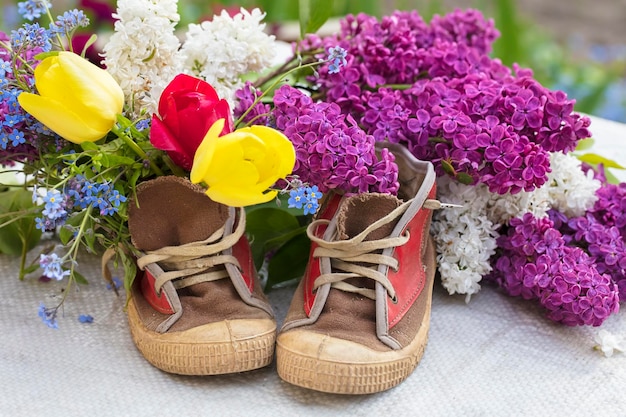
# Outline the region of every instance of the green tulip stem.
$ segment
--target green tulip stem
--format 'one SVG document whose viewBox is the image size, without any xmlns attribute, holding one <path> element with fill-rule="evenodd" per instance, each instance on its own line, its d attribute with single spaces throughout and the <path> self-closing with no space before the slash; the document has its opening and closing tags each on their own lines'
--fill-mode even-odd
<svg viewBox="0 0 626 417">
<path fill-rule="evenodd" d="M 152 170 L 153 170 L 156 175 L 160 176 L 164 175 L 160 168 L 150 159 L 143 149 L 138 145 L 121 129 L 116 125 L 112 129 L 113 133 L 117 135 L 121 139 L 141 158 L 148 161 Z"/>
<path fill-rule="evenodd" d="M 174 163 L 171 158 L 167 155 L 163 155 L 163 161 L 172 172 L 175 176 L 183 177 L 187 176 L 187 172 Z"/>
</svg>

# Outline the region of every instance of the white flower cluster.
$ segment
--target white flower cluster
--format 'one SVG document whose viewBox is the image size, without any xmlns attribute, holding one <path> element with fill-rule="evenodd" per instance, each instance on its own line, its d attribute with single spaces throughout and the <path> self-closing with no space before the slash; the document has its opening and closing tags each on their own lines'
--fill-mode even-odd
<svg viewBox="0 0 626 417">
<path fill-rule="evenodd" d="M 588 210 L 592 208 L 597 200 L 596 192 L 601 186 L 601 182 L 593 178 L 593 173 L 590 169 L 586 174 L 581 170 L 581 161 L 571 154 L 553 153 L 551 156 L 551 166 L 553 171 L 548 175 L 548 185 L 541 188 L 547 188 L 549 200 L 552 208 L 559 210 L 569 217 L 581 216 Z"/>
<path fill-rule="evenodd" d="M 117 5 L 115 32 L 104 48 L 105 58 L 104 62 L 111 75 L 118 81 L 135 116 L 139 115 L 142 110 L 150 114 L 157 111 L 159 97 L 166 85 L 183 70 L 177 55 L 181 43 L 174 33 L 174 29 L 180 17 L 177 11 L 178 2 L 174 0 L 118 0 Z"/>
<path fill-rule="evenodd" d="M 507 223 L 512 217 L 521 217 L 529 211 L 536 217 L 544 217 L 551 208 L 557 209 L 569 217 L 579 216 L 592 207 L 597 199 L 595 193 L 601 185 L 599 181 L 595 180 L 591 171 L 586 174 L 581 170 L 580 160 L 570 154 L 554 153 L 550 155 L 552 170 L 545 185 L 532 191 L 501 195 L 489 192 L 485 185 L 468 186 L 453 182 L 447 178 L 441 178 L 438 182 L 440 201 L 463 205 L 463 209 L 448 209 L 437 212 L 434 218 L 432 229 L 437 246 L 439 270 L 443 285 L 450 293 L 467 294 L 466 301 L 469 301 L 470 296 L 480 290 L 480 282 L 483 276 L 491 271 L 489 259 L 495 252 L 496 246 L 497 230 Z"/>
<path fill-rule="evenodd" d="M 432 226 L 432 230 L 437 247 L 439 270 L 443 285 L 450 294 L 466 294 L 466 302 L 470 299 L 471 295 L 476 293 L 481 289 L 479 283 L 483 276 L 491 271 L 490 258 L 495 252 L 498 225 L 494 224 L 487 216 L 486 210 L 490 198 L 490 194 L 485 186 L 469 186 L 454 182 L 444 176 L 438 181 L 439 201 L 461 205 L 463 208 L 446 209 L 436 212 Z"/>
<path fill-rule="evenodd" d="M 227 100 L 232 108 L 233 104 L 234 92 L 243 85 L 241 76 L 250 72 L 259 71 L 270 66 L 276 53 L 275 37 L 264 33 L 265 24 L 260 23 L 266 14 L 255 8 L 251 13 L 242 8 L 238 14 L 231 18 L 225 10 L 219 15 L 214 16 L 212 21 L 206 21 L 199 24 L 190 24 L 186 35 L 186 39 L 180 51 L 182 60 L 186 69 L 190 74 L 205 80 L 215 88 L 219 96 Z"/>
</svg>

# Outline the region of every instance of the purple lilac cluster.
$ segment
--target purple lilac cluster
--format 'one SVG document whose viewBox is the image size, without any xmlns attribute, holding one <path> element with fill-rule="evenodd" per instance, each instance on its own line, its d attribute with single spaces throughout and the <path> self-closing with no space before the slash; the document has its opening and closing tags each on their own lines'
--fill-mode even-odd
<svg viewBox="0 0 626 417">
<path fill-rule="evenodd" d="M 235 92 L 236 105 L 233 111 L 235 118 L 240 118 L 243 116 L 242 122 L 249 124 L 268 125 L 268 117 L 271 113 L 271 107 L 267 104 L 262 103 L 259 99 L 261 92 L 255 88 L 251 82 L 247 81 L 244 86 Z"/>
<path fill-rule="evenodd" d="M 565 93 L 549 91 L 533 78 L 532 71 L 515 67 L 513 71 L 488 55 L 492 42 L 499 36 L 491 21 L 486 21 L 478 11 L 459 11 L 435 18 L 428 26 L 416 12 L 397 12 L 380 20 L 366 15 L 348 16 L 342 23 L 341 32 L 337 35 L 322 39 L 314 36 L 307 39 L 305 46 L 312 49 L 339 45 L 347 51 L 346 66 L 339 72 L 330 71 L 327 65 L 320 67 L 315 80 L 324 101 L 339 104 L 343 113 L 352 115 L 364 130 L 378 141 L 402 143 L 419 159 L 433 161 L 439 175 L 448 174 L 465 183 L 486 183 L 492 192 L 500 193 L 530 191 L 544 184 L 550 171 L 548 152 L 573 150 L 578 140 L 590 136 L 588 129 L 590 120 L 573 112 L 574 100 L 568 100 Z"/>
<path fill-rule="evenodd" d="M 599 271 L 594 258 L 578 247 L 569 246 L 566 240 L 548 217 L 539 219 L 528 213 L 521 218 L 512 218 L 507 233 L 498 238 L 499 253 L 494 263 L 494 268 L 489 278 L 494 281 L 510 295 L 538 301 L 547 311 L 548 318 L 566 325 L 589 325 L 598 326 L 610 315 L 619 311 L 619 298 L 617 286 L 608 274 Z"/>
<path fill-rule="evenodd" d="M 274 93 L 274 107 L 272 115 L 276 128 L 282 131 L 292 142 L 296 151 L 296 162 L 293 173 L 305 183 L 317 185 L 320 191 L 339 190 L 350 193 L 367 192 L 396 193 L 399 187 L 398 180 L 398 169 L 393 155 L 384 148 L 377 158 L 374 138 L 363 131 L 351 116 L 343 114 L 337 103 L 315 102 L 301 91 L 285 84 Z"/>
<path fill-rule="evenodd" d="M 549 211 L 550 217 L 556 227 L 563 235 L 564 240 L 568 245 L 582 248 L 595 260 L 595 264 L 599 272 L 609 274 L 617 285 L 620 299 L 626 301 L 626 246 L 624 242 L 626 238 L 626 183 L 616 184 L 604 184 L 596 193 L 598 199 L 593 208 L 582 216 L 569 218 L 554 210 Z"/>
</svg>

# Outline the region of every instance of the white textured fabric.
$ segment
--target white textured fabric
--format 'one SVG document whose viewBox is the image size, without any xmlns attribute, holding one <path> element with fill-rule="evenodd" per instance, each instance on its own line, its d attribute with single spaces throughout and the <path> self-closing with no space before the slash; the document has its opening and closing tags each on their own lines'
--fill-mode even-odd
<svg viewBox="0 0 626 417">
<path fill-rule="evenodd" d="M 507 297 L 493 288 L 485 287 L 465 305 L 464 296 L 451 296 L 436 282 L 429 342 L 423 360 L 414 373 L 398 387 L 379 394 L 353 397 L 323 394 L 295 387 L 281 381 L 276 374 L 275 365 L 250 373 L 210 377 L 188 377 L 166 374 L 147 363 L 133 345 L 123 310 L 124 296 L 116 297 L 100 279 L 98 257 L 83 256 L 79 269 L 92 283 L 69 294 L 57 330 L 46 327 L 36 314 L 41 301 L 50 307 L 60 298 L 63 282 L 42 283 L 33 278 L 20 282 L 17 278 L 19 259 L 0 255 L 0 416 L 182 416 L 201 415 L 224 416 L 319 416 L 331 415 L 462 416 L 619 416 L 626 415 L 626 354 L 617 352 L 609 359 L 593 348 L 599 328 L 561 326 L 544 319 L 535 304 Z M 626 126 L 594 119 L 592 130 L 599 139 L 597 151 L 626 165 Z M 622 304 L 623 311 L 609 318 L 601 328 L 617 335 L 626 336 L 626 304 Z M 269 293 L 280 322 L 286 313 L 293 287 Z M 77 321 L 80 314 L 93 315 L 94 322 L 86 325 Z"/>
</svg>

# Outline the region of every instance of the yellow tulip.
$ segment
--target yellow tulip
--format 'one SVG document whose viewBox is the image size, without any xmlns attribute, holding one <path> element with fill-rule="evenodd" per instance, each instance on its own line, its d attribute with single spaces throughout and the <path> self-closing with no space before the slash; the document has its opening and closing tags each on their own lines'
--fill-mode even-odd
<svg viewBox="0 0 626 417">
<path fill-rule="evenodd" d="M 240 129 L 220 137 L 224 124 L 224 119 L 219 119 L 211 127 L 195 153 L 190 179 L 194 183 L 204 182 L 208 187 L 206 194 L 215 201 L 230 206 L 239 207 L 266 202 L 276 197 L 277 191 L 268 189 L 278 180 L 291 173 L 295 164 L 295 151 L 293 145 L 286 136 L 274 129 L 263 126 L 253 126 Z"/>
<path fill-rule="evenodd" d="M 86 141 L 93 142 L 105 136 L 112 128 L 124 106 L 124 94 L 121 88 L 109 73 L 76 54 L 65 50 L 56 55 L 47 57 L 35 68 L 34 77 L 38 94 L 22 93 L 18 96 L 18 100 L 23 109 L 60 136 L 69 141 L 79 144 Z"/>
</svg>

